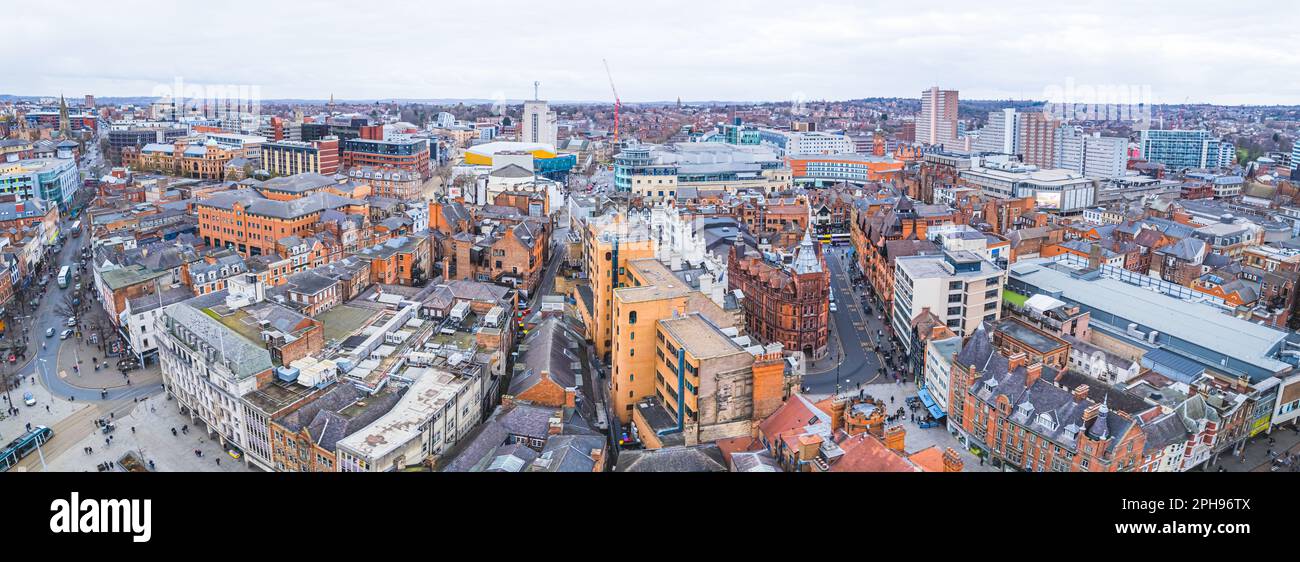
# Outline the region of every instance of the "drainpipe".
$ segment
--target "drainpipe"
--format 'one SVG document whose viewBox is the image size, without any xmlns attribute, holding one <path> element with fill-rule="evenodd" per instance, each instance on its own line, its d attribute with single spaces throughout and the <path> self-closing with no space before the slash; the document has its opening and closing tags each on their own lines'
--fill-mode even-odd
<svg viewBox="0 0 1300 562">
<path fill-rule="evenodd" d="M 682 432 L 684 429 L 684 421 L 685 417 L 684 406 L 685 381 L 684 374 L 684 348 L 679 347 L 677 350 L 677 366 L 676 366 L 678 386 L 677 397 L 677 402 L 678 422 L 676 428 L 669 428 L 656 432 L 659 436 Z"/>
</svg>

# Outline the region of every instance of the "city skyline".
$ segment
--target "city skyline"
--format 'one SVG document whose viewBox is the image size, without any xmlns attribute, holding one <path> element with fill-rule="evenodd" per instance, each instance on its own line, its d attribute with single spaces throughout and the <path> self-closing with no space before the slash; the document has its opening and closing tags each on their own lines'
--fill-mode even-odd
<svg viewBox="0 0 1300 562">
<path fill-rule="evenodd" d="M 1043 100 L 1050 89 L 1073 85 L 1149 87 L 1156 104 L 1283 105 L 1300 101 L 1300 78 L 1277 70 L 1300 64 L 1300 54 L 1285 49 L 1298 39 L 1284 18 L 1256 18 L 1255 13 L 1218 5 L 1187 12 L 1171 1 L 1135 7 L 1101 0 L 1073 5 L 1066 11 L 1029 2 L 1004 2 L 995 7 L 955 3 L 881 15 L 883 6 L 831 2 L 798 8 L 772 3 L 756 7 L 724 1 L 705 8 L 682 3 L 649 10 L 623 25 L 579 25 L 573 34 L 555 32 L 575 25 L 574 14 L 589 14 L 593 23 L 620 17 L 595 2 L 561 11 L 504 0 L 475 6 L 474 15 L 491 15 L 500 25 L 487 31 L 430 13 L 425 24 L 418 4 L 394 1 L 375 11 L 344 18 L 346 3 L 326 4 L 312 10 L 234 2 L 234 9 L 176 5 L 135 11 L 130 3 L 73 3 L 71 19 L 28 4 L 11 9 L 23 25 L 13 30 L 16 50 L 2 93 L 35 96 L 94 94 L 101 97 L 143 97 L 178 78 L 194 84 L 256 86 L 263 99 L 415 100 L 422 99 L 532 99 L 534 80 L 541 82 L 540 97 L 558 102 L 613 102 L 602 59 L 608 60 L 623 103 L 651 103 L 677 100 L 750 102 L 888 97 L 915 98 L 929 86 L 956 89 L 968 100 Z M 97 30 L 120 13 L 132 13 L 133 41 Z M 175 25 L 186 21 L 207 23 L 206 27 Z"/>
</svg>

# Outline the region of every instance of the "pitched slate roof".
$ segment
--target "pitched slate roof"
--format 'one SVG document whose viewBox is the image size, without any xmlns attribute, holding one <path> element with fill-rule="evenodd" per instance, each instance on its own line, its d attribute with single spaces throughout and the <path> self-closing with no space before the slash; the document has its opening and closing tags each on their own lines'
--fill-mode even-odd
<svg viewBox="0 0 1300 562">
<path fill-rule="evenodd" d="M 519 395 L 534 387 L 543 380 L 544 374 L 562 388 L 577 388 L 577 376 L 583 370 L 580 350 L 583 339 L 559 317 L 549 317 L 533 328 L 521 342 L 521 347 L 526 347 L 516 363 L 527 367 L 522 371 L 516 372 L 510 383 L 508 394 Z"/>
<path fill-rule="evenodd" d="M 617 463 L 617 472 L 728 472 L 721 450 L 716 445 L 711 443 L 697 446 L 679 446 L 650 450 L 634 450 L 622 452 Z"/>
</svg>

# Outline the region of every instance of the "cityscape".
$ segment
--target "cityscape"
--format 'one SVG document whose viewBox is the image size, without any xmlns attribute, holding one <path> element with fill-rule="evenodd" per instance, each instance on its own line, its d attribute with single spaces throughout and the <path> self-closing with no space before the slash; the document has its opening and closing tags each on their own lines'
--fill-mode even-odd
<svg viewBox="0 0 1300 562">
<path fill-rule="evenodd" d="M 0 91 L 0 471 L 193 473 L 388 472 L 892 472 L 1300 472 L 1300 90 L 1295 53 L 1270 60 L 1273 82 L 1261 82 L 1253 53 L 1182 59 L 1183 36 L 1170 31 L 1159 74 L 1116 63 L 1109 80 L 1063 64 L 1045 72 L 1035 45 L 1008 46 L 870 65 L 875 58 L 904 59 L 911 22 L 862 20 L 880 28 L 879 54 L 835 62 L 833 43 L 860 41 L 854 30 L 826 21 L 814 41 L 805 18 L 730 41 L 756 43 L 754 59 L 701 38 L 699 61 L 669 42 L 712 32 L 701 19 L 665 36 L 662 52 L 618 45 L 606 29 L 588 44 L 577 21 L 540 18 L 528 33 L 482 26 L 474 39 L 415 36 L 395 10 L 378 29 L 367 14 L 345 33 L 406 35 L 333 42 L 319 54 L 294 51 L 344 33 L 313 15 L 276 50 L 246 34 L 254 15 L 224 31 L 157 42 L 158 53 L 116 44 L 146 39 L 159 15 L 119 23 L 112 49 L 72 31 L 56 53 L 27 52 Z M 977 19 L 923 25 L 922 37 L 989 33 Z M 808 63 L 799 73 L 757 61 L 782 48 Z M 1091 19 L 1050 23 L 1071 37 Z M 619 33 L 677 24 L 651 17 Z M 737 13 L 724 29 L 770 20 Z M 177 18 L 200 21 L 207 11 L 177 7 Z M 68 14 L 22 15 L 52 26 Z M 512 4 L 493 15 L 519 24 Z M 1223 80 L 1189 71 L 1202 63 Z"/>
</svg>

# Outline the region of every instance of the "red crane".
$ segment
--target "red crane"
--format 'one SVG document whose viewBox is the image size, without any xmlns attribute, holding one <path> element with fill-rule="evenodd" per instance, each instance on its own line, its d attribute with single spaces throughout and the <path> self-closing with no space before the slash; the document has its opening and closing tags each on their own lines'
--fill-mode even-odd
<svg viewBox="0 0 1300 562">
<path fill-rule="evenodd" d="M 616 147 L 619 143 L 620 135 L 619 131 L 620 125 L 620 115 L 621 103 L 614 84 L 607 60 L 602 59 L 607 73 L 615 101 L 614 108 L 614 143 Z"/>
</svg>

